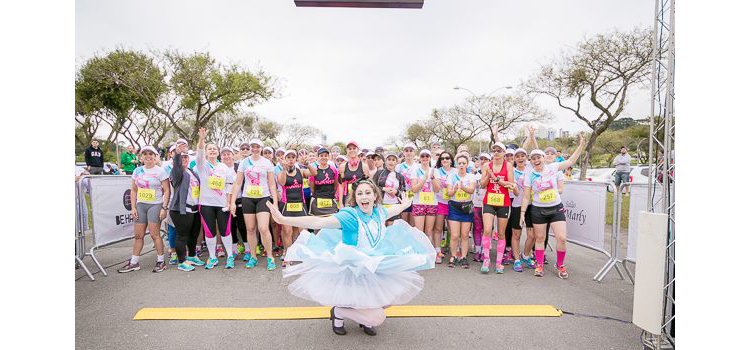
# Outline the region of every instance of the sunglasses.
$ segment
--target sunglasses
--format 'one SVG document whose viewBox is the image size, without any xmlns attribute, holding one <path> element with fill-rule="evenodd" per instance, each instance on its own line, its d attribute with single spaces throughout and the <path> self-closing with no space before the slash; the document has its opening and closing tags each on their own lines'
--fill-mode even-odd
<svg viewBox="0 0 750 350">
<path fill-rule="evenodd" d="M 496 153 L 500 153 L 504 151 L 501 149 L 494 149 L 493 152 Z"/>
<path fill-rule="evenodd" d="M 421 155 L 420 158 L 428 158 L 431 156 L 429 155 Z"/>
<path fill-rule="evenodd" d="M 240 150 L 250 150 L 250 148 L 248 147 L 241 147 Z"/>
<path fill-rule="evenodd" d="M 451 158 L 449 157 L 441 157 L 441 160 L 451 160 Z"/>
</svg>

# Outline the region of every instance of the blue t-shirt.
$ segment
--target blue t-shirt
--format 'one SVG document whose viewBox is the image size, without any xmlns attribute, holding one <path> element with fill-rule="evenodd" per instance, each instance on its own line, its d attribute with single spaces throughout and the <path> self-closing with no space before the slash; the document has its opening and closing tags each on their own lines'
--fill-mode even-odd
<svg viewBox="0 0 750 350">
<path fill-rule="evenodd" d="M 342 233 L 342 240 L 344 244 L 357 246 L 359 229 L 357 215 L 366 224 L 370 222 L 371 220 L 380 218 L 381 207 L 378 206 L 374 211 L 372 216 L 367 216 L 357 207 L 354 208 L 350 207 L 345 207 L 332 216 L 337 219 L 341 225 Z"/>
</svg>

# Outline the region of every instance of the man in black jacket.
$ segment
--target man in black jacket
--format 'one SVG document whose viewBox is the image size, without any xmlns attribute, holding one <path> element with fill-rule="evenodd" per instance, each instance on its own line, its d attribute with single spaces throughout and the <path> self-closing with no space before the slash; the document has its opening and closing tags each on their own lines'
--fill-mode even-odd
<svg viewBox="0 0 750 350">
<path fill-rule="evenodd" d="M 103 157 L 103 151 L 99 147 L 99 143 L 96 139 L 91 141 L 91 146 L 85 150 L 85 160 L 89 173 L 93 175 L 101 175 L 103 168 L 104 164 Z"/>
</svg>

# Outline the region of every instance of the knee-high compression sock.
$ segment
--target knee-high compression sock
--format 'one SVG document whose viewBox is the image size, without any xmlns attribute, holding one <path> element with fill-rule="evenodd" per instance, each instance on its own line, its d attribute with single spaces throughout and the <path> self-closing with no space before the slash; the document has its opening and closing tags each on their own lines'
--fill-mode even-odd
<svg viewBox="0 0 750 350">
<path fill-rule="evenodd" d="M 534 254 L 535 252 L 535 257 L 537 265 L 538 266 L 543 266 L 544 262 L 544 250 L 542 249 L 535 249 Z"/>
<path fill-rule="evenodd" d="M 502 260 L 503 254 L 505 250 L 506 243 L 505 239 L 500 239 L 497 242 L 496 259 L 496 263 L 499 264 L 503 261 Z M 500 238 L 505 238 L 503 237 L 497 237 Z"/>
<path fill-rule="evenodd" d="M 490 259 L 490 255 L 491 243 L 492 240 L 490 236 L 482 236 L 482 247 L 483 259 Z"/>
<path fill-rule="evenodd" d="M 557 266 L 561 266 L 564 265 L 564 262 L 566 251 L 563 251 L 557 250 Z"/>
</svg>

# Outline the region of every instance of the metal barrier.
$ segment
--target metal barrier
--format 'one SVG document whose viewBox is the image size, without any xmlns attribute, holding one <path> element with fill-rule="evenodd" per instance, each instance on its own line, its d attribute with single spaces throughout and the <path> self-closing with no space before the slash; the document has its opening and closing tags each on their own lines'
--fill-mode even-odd
<svg viewBox="0 0 750 350">
<path fill-rule="evenodd" d="M 615 191 L 613 191 L 613 225 L 611 239 L 611 255 L 605 264 L 594 277 L 593 279 L 600 283 L 613 267 L 615 269 L 622 280 L 624 280 L 624 275 L 617 263 L 621 264 L 627 275 L 629 280 L 634 284 L 634 278 L 632 274 L 627 268 L 623 259 L 619 258 L 619 242 L 621 230 L 622 196 L 622 190 L 630 186 L 630 182 L 622 183 L 619 189 L 615 186 Z"/>
<path fill-rule="evenodd" d="M 91 191 L 92 196 L 91 205 L 92 220 L 91 224 L 91 228 L 93 240 L 93 245 L 86 253 L 85 246 L 85 241 L 83 233 L 78 234 L 76 248 L 76 261 L 83 265 L 82 258 L 89 256 L 103 275 L 108 276 L 104 268 L 95 255 L 95 250 L 118 243 L 133 239 L 135 235 L 132 229 L 129 236 L 113 240 L 108 240 L 105 242 L 100 242 L 97 238 L 97 228 L 95 222 L 94 213 L 96 209 L 93 199 L 94 195 L 94 187 Z M 113 179 L 120 178 L 130 178 L 130 175 L 88 175 L 82 177 L 76 187 L 78 193 L 83 193 L 83 185 L 84 179 L 101 178 Z M 168 234 L 163 220 L 160 229 L 160 236 L 164 237 Z M 82 202 L 83 196 L 80 196 L 77 201 L 79 209 L 87 210 L 85 206 Z M 84 215 L 80 214 L 78 219 L 82 224 Z M 84 268 L 91 279 L 94 280 L 93 275 Z"/>
<path fill-rule="evenodd" d="M 84 233 L 85 223 L 83 214 L 86 209 L 85 204 L 82 203 L 84 198 L 80 188 L 79 183 L 76 183 L 75 190 L 76 212 L 75 248 L 75 261 L 77 266 L 84 270 L 84 271 L 93 282 L 95 279 L 90 271 L 82 260 L 85 250 L 85 237 Z"/>
</svg>

